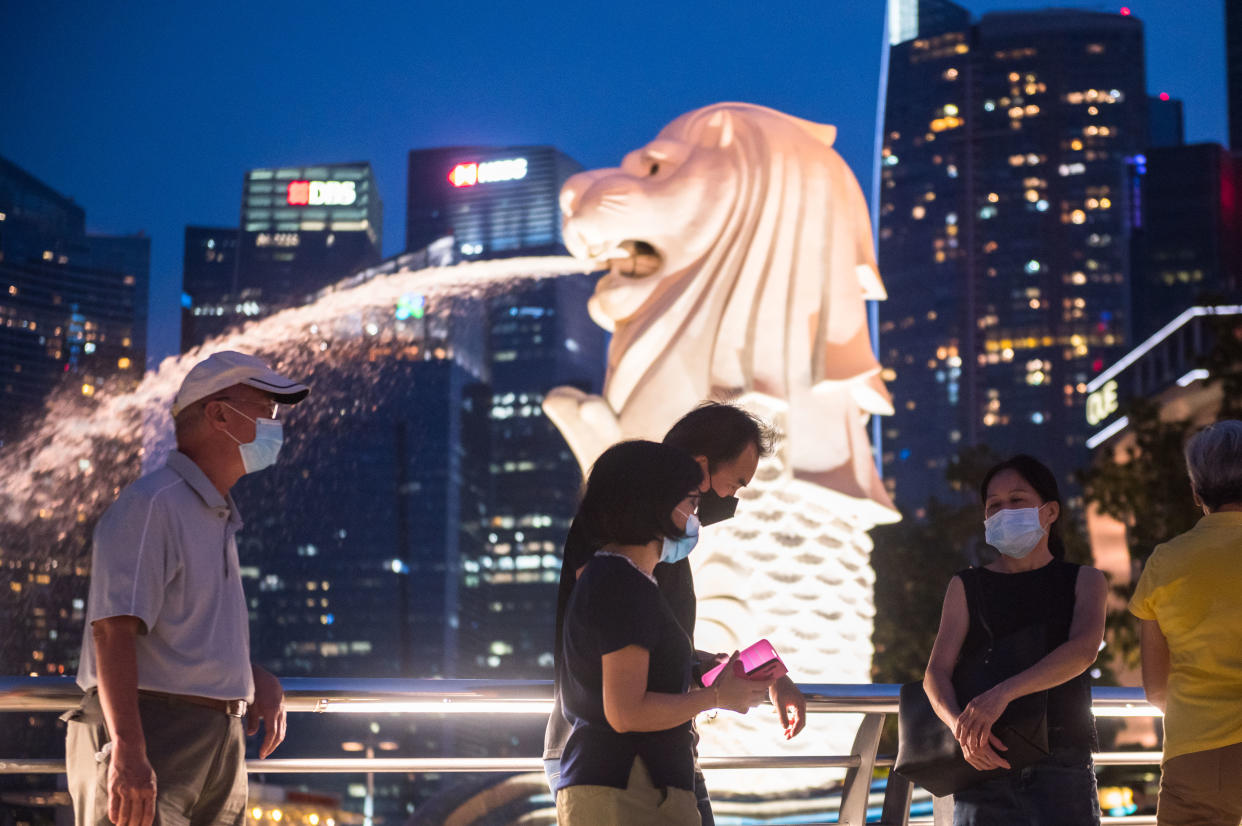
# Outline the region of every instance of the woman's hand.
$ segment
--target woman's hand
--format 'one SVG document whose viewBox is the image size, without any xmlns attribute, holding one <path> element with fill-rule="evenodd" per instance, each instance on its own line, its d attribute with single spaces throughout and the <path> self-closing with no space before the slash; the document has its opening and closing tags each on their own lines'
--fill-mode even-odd
<svg viewBox="0 0 1242 826">
<path fill-rule="evenodd" d="M 728 709 L 743 714 L 767 699 L 770 687 L 775 679 L 749 679 L 736 673 L 735 666 L 739 655 L 736 650 L 729 659 L 728 663 L 712 686 L 716 693 L 715 697 L 716 707 Z"/>
<path fill-rule="evenodd" d="M 1011 699 L 1001 684 L 994 687 L 974 698 L 957 718 L 954 735 L 964 750 L 983 751 L 992 736 L 991 728 L 1007 707 Z"/>
<path fill-rule="evenodd" d="M 729 655 L 724 653 L 714 653 L 702 651 L 695 652 L 698 671 L 700 675 L 705 674 L 717 666 L 729 660 Z"/>
<path fill-rule="evenodd" d="M 976 747 L 963 740 L 959 740 L 963 750 L 963 754 L 968 763 L 975 768 L 982 771 L 994 769 L 1010 769 L 1010 764 L 997 752 L 1007 750 L 1007 748 L 999 738 L 994 734 L 989 733 L 987 742 L 980 747 Z"/>
</svg>

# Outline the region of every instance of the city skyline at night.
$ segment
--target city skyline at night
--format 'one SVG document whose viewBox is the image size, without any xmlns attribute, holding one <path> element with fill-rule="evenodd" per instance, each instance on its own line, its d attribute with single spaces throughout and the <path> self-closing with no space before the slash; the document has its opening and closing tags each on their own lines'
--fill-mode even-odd
<svg viewBox="0 0 1242 826">
<path fill-rule="evenodd" d="M 415 10 L 402 8 L 351 18 L 345 29 L 373 46 L 359 53 L 307 46 L 332 40 L 328 6 L 312 5 L 293 10 L 276 7 L 243 10 L 221 6 L 208 15 L 167 7 L 141 20 L 106 11 L 19 7 L 0 38 L 6 54 L 25 67 L 0 93 L 6 111 L 30 113 L 0 125 L 0 152 L 89 208 L 94 230 L 120 235 L 144 229 L 152 243 L 152 359 L 176 352 L 184 226 L 230 226 L 236 219 L 236 180 L 246 169 L 355 158 L 372 162 L 385 206 L 385 256 L 396 253 L 404 239 L 406 153 L 413 148 L 449 145 L 556 144 L 590 168 L 612 165 L 679 112 L 718 100 L 746 100 L 837 126 L 837 148 L 870 190 L 884 16 L 882 6 L 805 8 L 797 26 L 762 9 L 722 16 L 694 3 L 677 9 L 586 12 L 558 6 L 501 12 L 484 7 L 419 9 L 417 21 L 398 21 Z M 1150 86 L 1185 101 L 1187 140 L 1225 142 L 1223 3 L 1199 0 L 1175 7 L 1146 0 L 1127 5 L 1158 34 L 1147 43 Z M 465 19 L 476 20 L 471 37 L 423 38 L 413 59 L 403 39 L 409 30 L 461 31 Z M 1037 7 L 1017 0 L 981 0 L 968 6 L 973 13 Z M 618 44 L 616 57 L 606 56 L 580 38 L 601 31 Z M 259 48 L 249 32 L 261 30 L 282 34 Z M 287 83 L 290 70 L 300 74 L 296 88 Z M 638 47 L 643 57 L 617 59 Z M 1099 10 L 1084 0 L 1073 6 Z"/>
</svg>

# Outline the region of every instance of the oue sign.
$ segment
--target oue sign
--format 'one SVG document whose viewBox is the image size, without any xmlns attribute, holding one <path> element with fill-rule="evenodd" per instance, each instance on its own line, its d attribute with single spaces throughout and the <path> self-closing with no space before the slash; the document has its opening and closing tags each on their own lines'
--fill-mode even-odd
<svg viewBox="0 0 1242 826">
<path fill-rule="evenodd" d="M 1086 402 L 1086 416 L 1088 424 L 1093 426 L 1108 418 L 1119 409 L 1118 392 L 1118 383 L 1113 380 L 1108 382 L 1099 389 L 1088 396 Z"/>
<path fill-rule="evenodd" d="M 474 163 L 460 163 L 453 167 L 448 176 L 448 180 L 456 187 L 465 187 L 480 184 L 520 180 L 526 177 L 528 169 L 528 161 L 524 158 L 516 158 Z"/>
<path fill-rule="evenodd" d="M 287 204 L 297 206 L 346 206 L 354 204 L 357 197 L 355 181 L 292 181 L 288 184 L 287 195 Z"/>
</svg>

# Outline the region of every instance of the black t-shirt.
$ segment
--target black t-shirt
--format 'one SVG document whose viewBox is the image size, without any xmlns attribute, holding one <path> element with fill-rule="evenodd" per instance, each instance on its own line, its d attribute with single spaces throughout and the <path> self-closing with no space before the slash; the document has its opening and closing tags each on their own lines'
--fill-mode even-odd
<svg viewBox="0 0 1242 826">
<path fill-rule="evenodd" d="M 973 586 L 966 588 L 970 625 L 959 656 L 966 657 L 989 645 L 989 635 L 976 618 L 976 611 L 981 612 L 997 640 L 1030 625 L 1045 625 L 1047 653 L 1068 641 L 1076 603 L 1076 581 L 1081 566 L 1055 558 L 1038 569 L 1015 573 L 994 572 L 982 567 L 963 570 L 956 575 L 966 581 L 967 576 L 974 580 Z M 1091 713 L 1090 679 L 1085 672 L 1048 691 L 1049 746 L 1091 748 L 1096 742 L 1094 719 Z M 972 591 L 978 594 L 981 605 L 972 606 Z"/>
<path fill-rule="evenodd" d="M 690 721 L 663 731 L 619 733 L 610 726 L 604 714 L 602 692 L 602 656 L 635 644 L 649 651 L 647 691 L 680 695 L 690 688 L 693 651 L 690 639 L 655 584 L 623 557 L 593 556 L 575 585 L 565 614 L 560 688 L 565 718 L 574 728 L 561 754 L 561 777 L 558 788 L 576 785 L 599 785 L 625 789 L 635 756 L 643 757 L 655 786 L 692 790 L 694 779 Z"/>
<path fill-rule="evenodd" d="M 697 605 L 690 562 L 688 558 L 672 564 L 662 563 L 656 565 L 655 574 L 660 590 L 680 625 L 693 643 Z M 561 599 L 566 599 L 574 585 L 573 571 L 587 563 L 597 549 L 592 544 L 583 525 L 576 518 L 571 525 L 564 548 L 564 559 L 569 561 L 568 571 L 561 584 Z M 573 727 L 564 715 L 559 674 L 557 680 L 554 692 L 554 705 L 546 728 L 543 760 L 559 759 Z"/>
</svg>

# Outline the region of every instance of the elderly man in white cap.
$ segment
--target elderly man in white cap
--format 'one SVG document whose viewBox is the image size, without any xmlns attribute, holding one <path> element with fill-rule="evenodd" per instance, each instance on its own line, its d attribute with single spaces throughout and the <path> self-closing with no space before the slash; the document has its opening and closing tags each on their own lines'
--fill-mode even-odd
<svg viewBox="0 0 1242 826">
<path fill-rule="evenodd" d="M 284 693 L 276 677 L 249 661 L 248 611 L 241 582 L 235 535 L 243 523 L 229 491 L 241 477 L 274 464 L 283 439 L 278 406 L 296 404 L 310 393 L 307 387 L 275 372 L 255 356 L 228 351 L 215 353 L 195 366 L 184 380 L 172 406 L 177 445 L 164 466 L 125 488 L 95 529 L 87 621 L 77 682 L 87 694 L 80 707 L 66 714 L 68 779 L 78 825 L 150 826 L 157 816 L 161 824 L 242 824 L 246 805 L 245 736 L 265 729 L 259 757 L 268 756 L 285 737 Z"/>
</svg>

